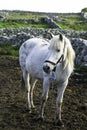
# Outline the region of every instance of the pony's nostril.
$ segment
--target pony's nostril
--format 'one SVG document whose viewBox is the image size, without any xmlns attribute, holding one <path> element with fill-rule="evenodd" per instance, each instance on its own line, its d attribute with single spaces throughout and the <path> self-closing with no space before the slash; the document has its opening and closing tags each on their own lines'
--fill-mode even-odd
<svg viewBox="0 0 87 130">
<path fill-rule="evenodd" d="M 47 68 L 45 69 L 50 70 L 50 67 L 48 66 L 45 67 Z"/>
<path fill-rule="evenodd" d="M 43 70 L 47 73 L 49 72 L 50 68 L 49 66 L 43 66 Z"/>
</svg>

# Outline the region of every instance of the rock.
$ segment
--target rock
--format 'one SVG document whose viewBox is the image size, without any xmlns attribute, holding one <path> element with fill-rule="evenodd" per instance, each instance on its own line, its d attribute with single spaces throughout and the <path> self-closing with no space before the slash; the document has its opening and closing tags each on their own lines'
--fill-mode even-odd
<svg viewBox="0 0 87 130">
<path fill-rule="evenodd" d="M 42 22 L 46 23 L 52 28 L 56 28 L 61 29 L 61 27 L 57 25 L 55 21 L 52 19 L 48 17 L 42 17 L 41 20 Z"/>
<path fill-rule="evenodd" d="M 0 15 L 0 19 L 1 21 L 4 17 Z"/>
<path fill-rule="evenodd" d="M 87 21 L 87 12 L 81 12 L 81 14 L 85 21 L 86 19 Z"/>
<path fill-rule="evenodd" d="M 76 65 L 85 66 L 87 66 L 87 40 L 79 39 L 81 38 L 73 39 L 72 37 L 71 41 L 74 49 L 76 53 L 76 60 L 75 61 Z"/>
</svg>

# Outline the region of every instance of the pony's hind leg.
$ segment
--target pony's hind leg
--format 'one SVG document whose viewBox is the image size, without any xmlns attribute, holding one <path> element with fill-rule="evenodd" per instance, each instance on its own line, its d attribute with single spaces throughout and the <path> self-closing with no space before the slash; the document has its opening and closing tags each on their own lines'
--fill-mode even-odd
<svg viewBox="0 0 87 130">
<path fill-rule="evenodd" d="M 31 111 L 31 107 L 30 94 L 30 90 L 31 86 L 30 77 L 29 73 L 26 71 L 23 72 L 23 77 L 25 82 L 26 94 L 26 104 L 27 102 L 26 109 L 27 111 Z"/>
<path fill-rule="evenodd" d="M 35 85 L 37 81 L 38 80 L 33 80 L 32 78 L 32 84 L 30 90 L 30 94 L 31 106 L 33 108 L 35 108 L 33 101 L 33 92 Z"/>
</svg>

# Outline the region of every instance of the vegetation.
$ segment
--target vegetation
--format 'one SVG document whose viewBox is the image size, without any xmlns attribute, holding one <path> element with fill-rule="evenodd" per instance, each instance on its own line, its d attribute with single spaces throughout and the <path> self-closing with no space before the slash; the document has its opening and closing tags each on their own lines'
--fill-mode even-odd
<svg viewBox="0 0 87 130">
<path fill-rule="evenodd" d="M 19 46 L 13 46 L 9 44 L 4 45 L 6 44 L 0 44 L 0 56 L 4 57 L 2 56 L 12 59 L 18 59 L 19 53 L 18 55 Z"/>
<path fill-rule="evenodd" d="M 0 28 L 20 28 L 24 27 L 24 28 L 28 27 L 41 28 L 49 28 L 51 27 L 47 24 L 43 22 L 32 22 L 30 23 L 22 21 L 23 19 L 28 20 L 33 19 L 37 19 L 42 17 L 49 16 L 50 18 L 50 16 L 54 17 L 52 16 L 56 16 L 58 15 L 58 22 L 56 21 L 59 26 L 64 29 L 72 30 L 81 31 L 87 31 L 87 23 L 81 16 L 79 12 L 79 14 L 51 14 L 41 13 L 25 12 L 18 11 L 14 12 L 16 11 L 11 12 L 11 11 L 7 13 L 2 11 L 1 13 L 0 11 L 0 16 L 2 16 L 5 18 L 2 20 L 0 20 Z M 82 9 L 82 11 L 87 11 L 87 8 L 83 8 L 85 9 Z M 17 20 L 20 19 L 21 19 L 21 22 Z M 12 21 L 13 20 L 15 21 Z"/>
<path fill-rule="evenodd" d="M 9 15 L 7 15 L 7 19 L 34 19 L 42 17 L 46 16 L 45 15 L 32 13 L 25 13 L 21 12 L 19 13 L 9 13 Z"/>
<path fill-rule="evenodd" d="M 2 20 L 0 20 L 0 28 L 20 28 L 24 27 L 24 28 L 28 27 L 41 28 L 49 28 L 49 25 L 45 24 L 47 23 L 39 22 L 32 22 L 30 23 L 26 22 L 26 20 L 35 19 L 45 16 L 44 14 L 43 14 L 38 13 L 40 14 L 36 13 L 38 14 L 35 13 L 19 12 L 21 11 L 17 12 L 9 12 L 7 13 L 2 11 L 1 13 L 0 11 L 0 16 L 3 16 L 5 18 Z M 21 19 L 21 21 L 19 20 L 17 19 Z"/>
<path fill-rule="evenodd" d="M 75 15 L 64 15 L 66 16 L 61 15 L 60 18 L 64 19 L 63 20 L 59 22 L 56 23 L 64 29 L 72 30 L 81 31 L 87 31 L 87 21 L 84 21 L 81 16 L 82 15 L 77 14 Z"/>
<path fill-rule="evenodd" d="M 49 25 L 48 25 L 44 23 L 26 23 L 18 21 L 16 22 L 17 21 L 12 22 L 14 21 L 0 21 L 0 28 L 20 28 L 25 27 L 23 28 L 29 27 L 42 28 L 49 28 Z"/>
<path fill-rule="evenodd" d="M 82 12 L 87 12 L 87 8 L 85 8 L 80 11 Z"/>
</svg>

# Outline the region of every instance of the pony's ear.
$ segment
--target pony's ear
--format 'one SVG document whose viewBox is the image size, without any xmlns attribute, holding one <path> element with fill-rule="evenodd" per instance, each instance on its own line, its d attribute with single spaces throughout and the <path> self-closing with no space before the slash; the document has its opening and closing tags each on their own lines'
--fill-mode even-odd
<svg viewBox="0 0 87 130">
<path fill-rule="evenodd" d="M 63 36 L 60 32 L 59 37 L 59 39 L 62 41 L 63 40 Z"/>
<path fill-rule="evenodd" d="M 47 32 L 49 33 L 51 38 L 55 37 L 54 36 L 51 32 Z"/>
</svg>

